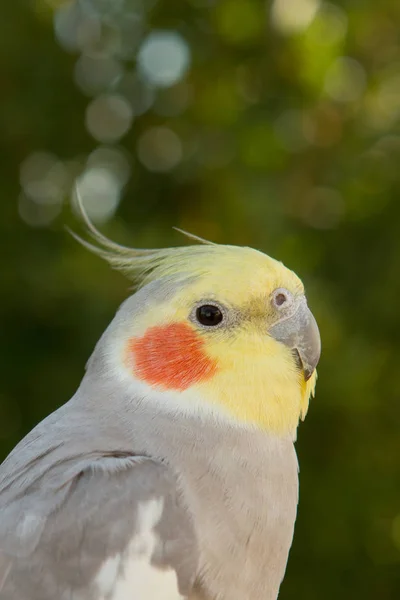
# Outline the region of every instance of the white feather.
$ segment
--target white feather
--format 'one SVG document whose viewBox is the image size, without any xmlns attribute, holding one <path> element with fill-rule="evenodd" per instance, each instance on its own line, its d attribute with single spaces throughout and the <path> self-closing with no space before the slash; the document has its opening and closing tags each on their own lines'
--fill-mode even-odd
<svg viewBox="0 0 400 600">
<path fill-rule="evenodd" d="M 148 502 L 139 505 L 136 525 L 137 529 L 135 535 L 128 547 L 123 554 L 118 554 L 106 560 L 98 572 L 96 578 L 95 583 L 99 596 L 99 600 L 181 600 L 183 596 L 179 594 L 176 572 L 171 569 L 161 569 L 151 564 L 153 555 L 158 543 L 158 537 L 154 530 L 161 517 L 163 509 L 163 499 L 153 499 Z"/>
</svg>

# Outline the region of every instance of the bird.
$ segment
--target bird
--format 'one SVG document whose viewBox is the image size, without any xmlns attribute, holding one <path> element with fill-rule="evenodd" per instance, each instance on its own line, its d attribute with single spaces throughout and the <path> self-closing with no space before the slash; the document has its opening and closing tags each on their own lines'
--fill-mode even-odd
<svg viewBox="0 0 400 600">
<path fill-rule="evenodd" d="M 318 326 L 308 306 L 303 283 L 295 273 L 268 255 L 249 247 L 217 244 L 197 238 L 187 246 L 142 250 L 122 246 L 104 237 L 84 214 L 92 241 L 83 243 L 130 279 L 134 288 L 96 344 L 78 388 L 72 398 L 38 424 L 16 447 L 0 466 L 0 600 L 276 600 L 283 579 L 292 542 L 298 502 L 298 463 L 295 446 L 298 425 L 307 413 L 310 397 L 314 395 L 321 344 Z"/>
</svg>

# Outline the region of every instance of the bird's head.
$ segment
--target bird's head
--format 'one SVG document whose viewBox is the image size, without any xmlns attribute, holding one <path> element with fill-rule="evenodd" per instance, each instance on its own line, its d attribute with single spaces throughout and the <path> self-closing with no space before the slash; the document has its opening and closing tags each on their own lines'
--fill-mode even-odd
<svg viewBox="0 0 400 600">
<path fill-rule="evenodd" d="M 121 308 L 107 337 L 108 355 L 122 375 L 150 393 L 164 394 L 167 401 L 173 395 L 189 410 L 194 406 L 227 415 L 240 423 L 249 424 L 279 434 L 294 434 L 300 418 L 304 418 L 316 380 L 316 367 L 320 354 L 320 339 L 317 324 L 308 307 L 301 280 L 281 263 L 252 248 L 206 244 L 158 250 L 136 250 L 118 246 L 91 229 L 101 247 L 92 248 L 115 267 L 125 272 L 137 284 L 138 290 Z"/>
</svg>

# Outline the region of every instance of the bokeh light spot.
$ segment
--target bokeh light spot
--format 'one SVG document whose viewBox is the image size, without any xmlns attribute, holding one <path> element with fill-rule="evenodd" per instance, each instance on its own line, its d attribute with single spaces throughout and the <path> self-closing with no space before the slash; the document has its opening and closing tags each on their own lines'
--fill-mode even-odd
<svg viewBox="0 0 400 600">
<path fill-rule="evenodd" d="M 385 130 L 393 127 L 400 116 L 400 62 L 393 65 L 388 71 L 384 72 L 375 89 L 370 91 L 366 97 L 365 110 L 366 121 L 370 127 L 376 130 Z"/>
<path fill-rule="evenodd" d="M 36 202 L 22 191 L 18 199 L 18 210 L 20 218 L 28 225 L 32 227 L 45 227 L 51 224 L 51 222 L 61 213 L 61 204 L 41 204 Z"/>
<path fill-rule="evenodd" d="M 138 144 L 138 155 L 139 159 L 144 166 L 151 171 L 165 172 L 169 171 L 178 165 L 182 158 L 182 144 L 177 134 L 170 129 L 165 127 L 155 127 L 146 131 L 140 138 Z"/>
<path fill-rule="evenodd" d="M 90 167 L 76 180 L 76 186 L 77 190 L 74 193 L 74 200 L 76 203 L 77 198 L 76 194 L 78 193 L 84 207 L 90 218 L 97 222 L 103 222 L 112 217 L 116 210 L 120 199 L 121 184 L 114 172 L 104 167 Z"/>
<path fill-rule="evenodd" d="M 70 179 L 68 171 L 62 162 L 54 155 L 44 152 L 35 152 L 28 156 L 22 163 L 20 167 L 20 183 L 26 197 L 38 204 L 49 205 L 57 205 L 61 204 L 65 195 Z"/>
<path fill-rule="evenodd" d="M 130 177 L 132 160 L 128 156 L 127 152 L 115 147 L 100 146 L 93 151 L 89 156 L 87 162 L 87 166 L 91 168 L 94 167 L 101 167 L 105 168 L 114 174 L 119 183 L 120 187 L 122 187 L 126 184 Z"/>
<path fill-rule="evenodd" d="M 366 84 L 366 76 L 365 71 L 358 61 L 348 57 L 340 57 L 333 62 L 326 75 L 325 82 L 325 91 L 331 98 L 339 102 L 352 102 L 358 100 L 365 90 Z"/>
<path fill-rule="evenodd" d="M 75 66 L 74 73 L 75 82 L 82 91 L 88 95 L 94 95 L 104 91 L 108 88 L 122 76 L 123 69 L 120 63 L 111 57 L 99 55 L 87 55 L 83 54 L 78 60 Z"/>
<path fill-rule="evenodd" d="M 64 49 L 71 52 L 78 50 L 88 50 L 94 47 L 99 41 L 101 37 L 101 22 L 94 16 L 89 16 L 83 13 L 80 9 L 80 5 L 75 2 L 63 3 L 54 13 L 54 29 L 57 40 Z"/>
<path fill-rule="evenodd" d="M 190 51 L 187 43 L 179 33 L 171 31 L 156 31 L 149 34 L 141 46 L 138 53 L 137 59 L 140 72 L 149 82 L 160 87 L 168 87 L 179 81 L 185 75 L 190 63 Z"/>
<path fill-rule="evenodd" d="M 272 23 L 275 29 L 284 34 L 291 34 L 303 31 L 311 24 L 319 8 L 320 4 L 319 0 L 274 0 L 272 5 L 271 16 Z"/>
<path fill-rule="evenodd" d="M 94 99 L 87 108 L 86 113 L 86 126 L 89 132 L 96 140 L 107 143 L 114 142 L 118 140 L 127 133 L 131 126 L 133 115 L 131 106 L 126 99 L 119 95 L 113 94 L 104 94 Z"/>
<path fill-rule="evenodd" d="M 155 97 L 155 92 L 154 87 L 146 81 L 135 72 L 131 71 L 124 74 L 116 84 L 115 88 L 115 92 L 126 98 L 130 105 L 131 105 L 134 116 L 139 116 L 145 113 L 153 104 Z"/>
<path fill-rule="evenodd" d="M 348 19 L 344 10 L 338 6 L 328 3 L 324 3 L 320 6 L 313 24 L 313 39 L 314 43 L 323 46 L 331 46 L 340 43 L 346 34 L 348 25 Z"/>
</svg>

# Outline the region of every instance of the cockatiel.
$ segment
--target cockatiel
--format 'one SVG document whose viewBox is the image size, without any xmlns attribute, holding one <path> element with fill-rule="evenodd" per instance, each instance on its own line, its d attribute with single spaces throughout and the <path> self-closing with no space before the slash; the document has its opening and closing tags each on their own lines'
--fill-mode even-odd
<svg viewBox="0 0 400 600">
<path fill-rule="evenodd" d="M 281 263 L 251 248 L 208 244 L 156 250 L 137 250 L 115 245 L 90 226 L 97 243 L 95 251 L 131 277 L 138 291 L 125 301 L 94 350 L 78 390 L 68 402 L 43 421 L 20 442 L 0 467 L 0 600 L 275 600 L 283 577 L 292 540 L 298 497 L 298 464 L 293 444 L 299 420 L 305 416 L 315 383 L 321 343 L 316 322 L 307 305 L 301 280 Z"/>
</svg>

